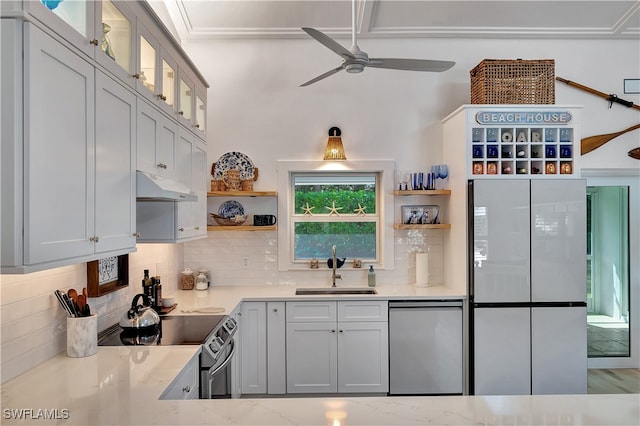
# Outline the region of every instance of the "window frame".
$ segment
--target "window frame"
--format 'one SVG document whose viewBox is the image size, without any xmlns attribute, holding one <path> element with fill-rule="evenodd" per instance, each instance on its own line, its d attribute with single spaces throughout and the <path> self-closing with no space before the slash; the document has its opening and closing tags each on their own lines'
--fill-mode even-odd
<svg viewBox="0 0 640 426">
<path fill-rule="evenodd" d="M 377 251 L 378 260 L 373 264 L 376 269 L 393 270 L 394 264 L 393 224 L 394 203 L 392 195 L 393 190 L 394 160 L 350 161 L 330 162 L 324 161 L 297 161 L 279 160 L 277 164 L 277 179 L 279 220 L 278 233 L 278 271 L 310 270 L 310 262 L 294 260 L 294 195 L 293 175 L 304 173 L 315 173 L 340 174 L 341 172 L 352 173 L 372 173 L 377 174 L 376 196 L 378 200 Z M 320 262 L 320 268 L 325 268 L 324 262 Z"/>
</svg>

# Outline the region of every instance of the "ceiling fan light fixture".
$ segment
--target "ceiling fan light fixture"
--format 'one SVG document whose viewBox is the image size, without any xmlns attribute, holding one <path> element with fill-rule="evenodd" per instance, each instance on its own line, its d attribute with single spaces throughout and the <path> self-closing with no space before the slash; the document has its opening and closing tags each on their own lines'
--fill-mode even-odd
<svg viewBox="0 0 640 426">
<path fill-rule="evenodd" d="M 339 128 L 335 127 L 332 127 L 329 132 L 329 138 L 326 146 L 323 160 L 328 161 L 346 160 L 346 156 L 343 145 L 342 140 L 340 136 L 341 132 Z"/>
</svg>

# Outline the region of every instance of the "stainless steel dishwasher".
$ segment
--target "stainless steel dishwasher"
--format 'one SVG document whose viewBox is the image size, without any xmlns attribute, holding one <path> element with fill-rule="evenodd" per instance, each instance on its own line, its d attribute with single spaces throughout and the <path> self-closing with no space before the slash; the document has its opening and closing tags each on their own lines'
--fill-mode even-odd
<svg viewBox="0 0 640 426">
<path fill-rule="evenodd" d="M 427 301 L 389 301 L 389 395 L 463 394 L 463 322 L 462 301 L 454 300 L 431 300 Z"/>
</svg>

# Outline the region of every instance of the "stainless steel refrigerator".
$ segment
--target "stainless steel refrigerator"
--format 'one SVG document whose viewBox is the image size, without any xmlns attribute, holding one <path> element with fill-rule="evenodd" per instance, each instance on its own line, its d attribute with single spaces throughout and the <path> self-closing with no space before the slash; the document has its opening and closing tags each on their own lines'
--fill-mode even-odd
<svg viewBox="0 0 640 426">
<path fill-rule="evenodd" d="M 472 263 L 469 268 L 470 392 L 479 395 L 538 394 L 583 394 L 587 389 L 586 259 L 586 183 L 581 179 L 499 180 L 469 180 L 469 258 Z"/>
</svg>

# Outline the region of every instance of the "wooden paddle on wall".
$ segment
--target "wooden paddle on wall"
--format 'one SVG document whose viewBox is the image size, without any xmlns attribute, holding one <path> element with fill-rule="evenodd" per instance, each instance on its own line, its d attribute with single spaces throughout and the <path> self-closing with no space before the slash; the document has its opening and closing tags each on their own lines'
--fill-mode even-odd
<svg viewBox="0 0 640 426">
<path fill-rule="evenodd" d="M 599 135 L 587 137 L 581 140 L 581 154 L 583 155 L 596 149 L 613 139 L 623 134 L 640 128 L 640 124 L 635 125 L 621 131 L 608 134 Z M 640 148 L 636 148 L 628 152 L 630 157 L 639 159 L 630 153 L 637 150 L 640 151 Z"/>
<path fill-rule="evenodd" d="M 621 131 L 608 134 L 598 135 L 581 139 L 581 154 L 583 155 L 594 150 L 610 141 L 611 140 L 621 135 L 634 130 L 640 128 L 640 124 L 629 127 Z M 603 98 L 610 102 L 610 107 L 615 103 L 634 109 L 640 110 L 640 105 L 634 104 L 633 102 L 622 99 L 613 94 L 607 94 L 583 85 L 560 77 L 556 77 L 556 80 Z M 640 147 L 628 151 L 628 155 L 635 159 L 640 159 Z"/>
</svg>

